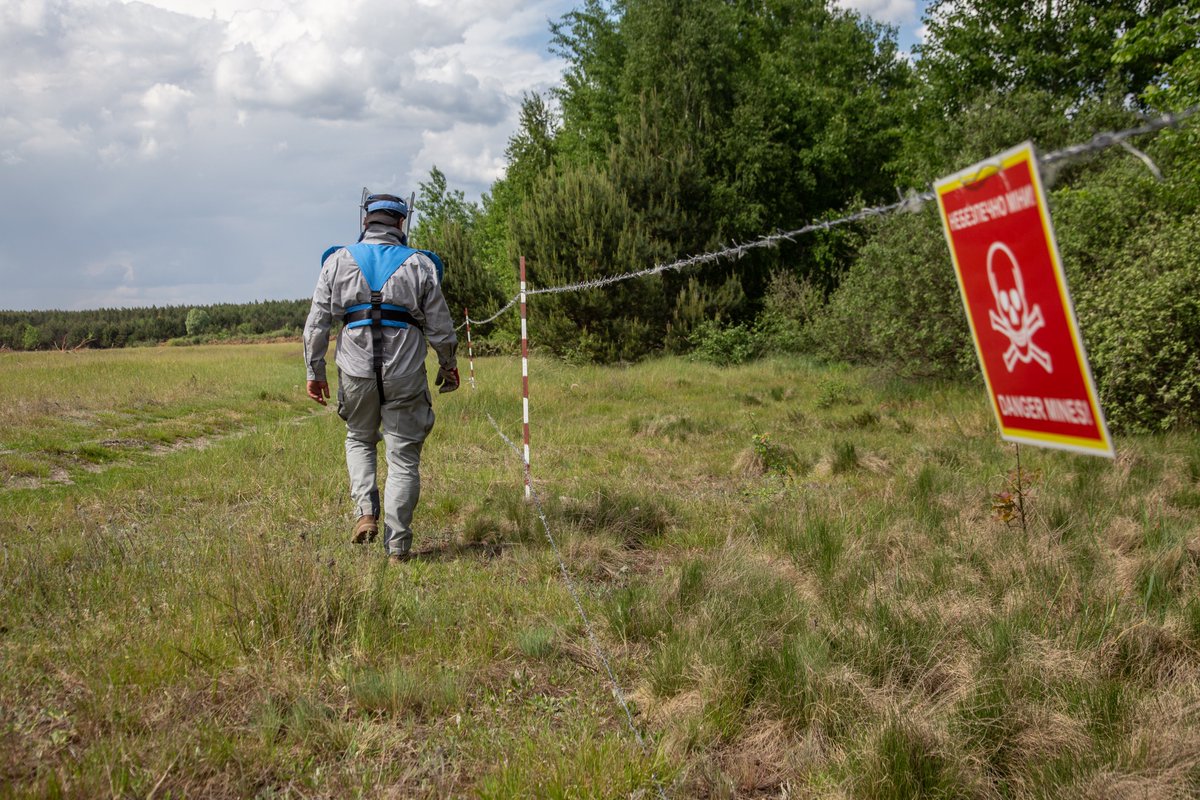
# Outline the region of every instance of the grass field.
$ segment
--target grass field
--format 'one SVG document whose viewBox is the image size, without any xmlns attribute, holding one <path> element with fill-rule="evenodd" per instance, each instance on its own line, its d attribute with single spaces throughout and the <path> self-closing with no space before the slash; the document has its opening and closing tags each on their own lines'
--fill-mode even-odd
<svg viewBox="0 0 1200 800">
<path fill-rule="evenodd" d="M 304 398 L 299 344 L 0 355 L 0 777 L 0 797 L 657 797 L 966 798 L 1188 798 L 1200 796 L 1200 433 L 1117 439 L 1117 461 L 1022 448 L 1028 533 L 1017 522 L 1013 446 L 1000 443 L 980 387 L 899 382 L 873 373 L 778 359 L 726 370 L 669 358 L 625 368 L 578 367 L 535 357 L 531 367 L 534 479 L 562 554 L 647 744 L 642 750 L 627 726 L 534 511 L 522 499 L 521 463 L 486 421 L 489 411 L 513 440 L 520 441 L 519 360 L 479 359 L 478 390 L 434 397 L 438 421 L 425 451 L 414 561 L 389 567 L 380 549 L 351 546 L 340 419 Z"/>
</svg>

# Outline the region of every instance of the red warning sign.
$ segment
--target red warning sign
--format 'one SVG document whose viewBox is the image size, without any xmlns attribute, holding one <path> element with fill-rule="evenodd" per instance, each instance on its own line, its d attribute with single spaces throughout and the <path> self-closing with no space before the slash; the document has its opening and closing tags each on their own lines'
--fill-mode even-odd
<svg viewBox="0 0 1200 800">
<path fill-rule="evenodd" d="M 1043 190 L 1032 143 L 1027 143 L 935 183 L 942 219 L 974 341 L 1002 436 L 1005 440 L 1111 457 L 1113 450 L 1074 313 Z"/>
</svg>

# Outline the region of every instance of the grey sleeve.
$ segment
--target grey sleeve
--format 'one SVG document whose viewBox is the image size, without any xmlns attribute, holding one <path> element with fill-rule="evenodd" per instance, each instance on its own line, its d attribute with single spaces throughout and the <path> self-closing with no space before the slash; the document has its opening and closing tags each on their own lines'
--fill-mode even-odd
<svg viewBox="0 0 1200 800">
<path fill-rule="evenodd" d="M 308 381 L 327 381 L 325 356 L 326 356 L 332 322 L 332 315 L 330 306 L 331 294 L 330 265 L 336 261 L 336 256 L 326 261 L 319 276 L 303 334 L 304 352 Z"/>
<path fill-rule="evenodd" d="M 422 312 L 425 319 L 425 335 L 427 341 L 437 354 L 440 367 L 450 369 L 457 368 L 456 354 L 457 346 L 457 339 L 451 315 L 440 285 L 437 281 L 435 269 L 429 260 L 422 256 L 423 276 Z"/>
</svg>

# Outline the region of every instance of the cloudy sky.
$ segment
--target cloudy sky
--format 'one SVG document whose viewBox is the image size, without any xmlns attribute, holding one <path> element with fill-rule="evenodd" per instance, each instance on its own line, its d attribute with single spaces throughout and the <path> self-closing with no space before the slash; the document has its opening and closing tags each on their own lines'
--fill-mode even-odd
<svg viewBox="0 0 1200 800">
<path fill-rule="evenodd" d="M 548 22 L 571 10 L 575 0 L 215 0 L 0 0 L 0 309 L 88 308 L 291 299 L 310 295 L 324 248 L 357 237 L 357 204 L 362 186 L 408 193 L 436 165 L 474 200 L 502 173 L 504 145 L 514 130 L 522 93 L 543 92 L 556 83 L 564 65 L 548 51 Z M 900 27 L 903 48 L 915 41 L 923 0 L 839 0 L 840 4 Z"/>
</svg>

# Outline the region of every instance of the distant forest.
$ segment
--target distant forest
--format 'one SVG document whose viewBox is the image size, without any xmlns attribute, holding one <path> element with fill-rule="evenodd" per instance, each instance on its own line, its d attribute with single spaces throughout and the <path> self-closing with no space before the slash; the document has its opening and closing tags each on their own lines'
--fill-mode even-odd
<svg viewBox="0 0 1200 800">
<path fill-rule="evenodd" d="M 266 336 L 300 336 L 309 308 L 309 299 L 200 306 L 178 306 L 70 311 L 0 311 L 0 348 L 23 350 L 106 348 L 238 338 L 260 338 Z"/>
</svg>

